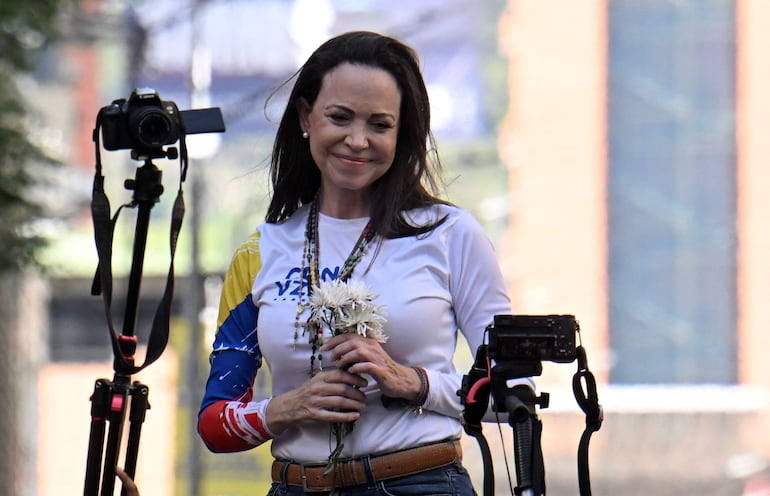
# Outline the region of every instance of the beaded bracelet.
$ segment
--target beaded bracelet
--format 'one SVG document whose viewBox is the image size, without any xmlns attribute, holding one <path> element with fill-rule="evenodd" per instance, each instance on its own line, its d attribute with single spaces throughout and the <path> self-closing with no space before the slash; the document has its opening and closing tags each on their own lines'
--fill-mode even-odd
<svg viewBox="0 0 770 496">
<path fill-rule="evenodd" d="M 412 367 L 418 375 L 420 382 L 420 390 L 417 396 L 414 401 L 410 402 L 410 406 L 414 406 L 421 409 L 427 399 L 429 391 L 429 383 L 428 379 L 427 374 L 424 368 L 420 367 Z"/>
<path fill-rule="evenodd" d="M 417 374 L 420 381 L 420 389 L 416 398 L 412 401 L 402 398 L 395 398 L 384 395 L 381 398 L 382 404 L 387 408 L 391 408 L 395 407 L 399 408 L 408 407 L 413 407 L 416 415 L 421 415 L 423 412 L 423 406 L 427 399 L 429 392 L 429 383 L 426 371 L 420 367 L 411 367 Z"/>
</svg>

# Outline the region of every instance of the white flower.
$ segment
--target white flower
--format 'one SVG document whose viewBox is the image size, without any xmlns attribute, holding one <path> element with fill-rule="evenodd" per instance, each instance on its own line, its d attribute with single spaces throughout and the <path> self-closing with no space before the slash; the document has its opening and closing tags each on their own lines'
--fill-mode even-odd
<svg viewBox="0 0 770 496">
<path fill-rule="evenodd" d="M 376 296 L 364 282 L 357 280 L 347 281 L 334 280 L 329 283 L 322 281 L 318 286 L 314 288 L 309 300 L 311 314 L 307 324 L 314 326 L 324 326 L 330 330 L 333 335 L 355 332 L 362 336 L 372 338 L 383 344 L 387 339 L 383 331 L 383 326 L 386 320 L 384 316 L 384 307 L 374 303 Z"/>
<path fill-rule="evenodd" d="M 323 342 L 323 328 L 328 328 L 332 335 L 337 335 L 355 332 L 362 336 L 374 339 L 381 343 L 386 342 L 387 338 L 382 329 L 385 322 L 384 307 L 373 302 L 377 297 L 364 282 L 356 280 L 348 281 L 333 280 L 329 283 L 323 282 L 313 289 L 309 301 L 311 311 L 306 328 L 310 333 L 310 341 L 314 348 Z M 334 469 L 344 446 L 344 438 L 353 428 L 355 422 L 335 423 L 331 427 L 336 440 L 336 447 L 331 453 L 324 473 L 328 474 Z M 311 370 L 314 363 L 311 359 Z"/>
</svg>

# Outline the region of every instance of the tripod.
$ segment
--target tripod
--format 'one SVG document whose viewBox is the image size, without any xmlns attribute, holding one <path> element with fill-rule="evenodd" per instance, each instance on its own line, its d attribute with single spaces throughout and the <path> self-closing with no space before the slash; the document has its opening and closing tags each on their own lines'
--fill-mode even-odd
<svg viewBox="0 0 770 496">
<path fill-rule="evenodd" d="M 160 149 L 146 155 L 144 165 L 138 168 L 134 179 L 125 181 L 125 188 L 133 191 L 133 200 L 127 207 L 138 207 L 131 269 L 129 277 L 122 333 L 118 336 L 114 329 L 110 311 L 112 293 L 111 260 L 112 236 L 115 220 L 109 218 L 109 204 L 103 189 L 103 178 L 98 161 L 92 208 L 99 262 L 92 293 L 103 295 L 114 355 L 114 376 L 112 381 L 101 379 L 96 380 L 91 401 L 91 419 L 84 496 L 112 496 L 114 492 L 115 470 L 119 457 L 125 420 L 127 412 L 130 426 L 127 442 L 124 471 L 134 479 L 142 425 L 150 405 L 148 401 L 149 388 L 139 382 L 131 382 L 131 376 L 159 357 L 165 347 L 168 336 L 168 319 L 173 283 L 173 256 L 178 229 L 172 231 L 172 262 L 164 296 L 154 321 L 146 359 L 142 366 L 136 367 L 134 357 L 137 345 L 135 334 L 136 316 L 151 209 L 162 194 L 161 171 L 152 163 L 152 158 L 175 156 L 175 152 Z"/>
<path fill-rule="evenodd" d="M 482 431 L 482 420 L 487 409 L 490 394 L 494 400 L 494 410 L 498 412 L 507 411 L 509 415 L 509 423 L 514 430 L 514 447 L 518 485 L 515 490 L 515 495 L 536 496 L 545 496 L 545 474 L 541 443 L 542 423 L 537 415 L 536 406 L 547 409 L 549 402 L 548 392 L 538 396 L 527 385 L 507 386 L 514 379 L 539 376 L 542 372 L 542 362 L 534 357 L 545 356 L 554 361 L 565 363 L 577 359 L 578 367 L 573 377 L 573 392 L 578 404 L 585 414 L 586 425 L 578 450 L 578 476 L 581 496 L 591 496 L 588 451 L 591 434 L 599 430 L 604 419 L 603 409 L 599 403 L 594 375 L 588 369 L 586 352 L 582 345 L 574 347 L 574 342 L 538 341 L 538 335 L 530 330 L 518 336 L 513 332 L 501 337 L 495 333 L 495 347 L 483 343 L 476 351 L 475 360 L 467 375 L 463 376 L 461 387 L 457 392 L 464 407 L 463 416 L 463 426 L 466 433 L 478 441 L 484 465 L 484 496 L 492 496 L 494 492 L 494 475 L 492 455 Z M 563 318 L 557 316 L 521 316 L 540 325 Z M 509 327 L 513 327 L 509 322 L 514 317 L 502 315 L 494 318 Z M 574 323 L 574 328 L 579 337 L 579 327 L 572 316 L 565 316 Z M 511 354 L 518 350 L 521 354 L 514 360 Z M 498 359 L 496 365 L 492 368 L 490 358 Z M 510 330 L 504 327 L 498 331 L 502 334 Z M 561 333 L 561 341 L 569 335 Z M 574 348 L 574 355 L 566 352 Z"/>
<path fill-rule="evenodd" d="M 504 363 L 493 366 L 491 373 L 491 393 L 496 411 L 507 411 L 509 415 L 509 425 L 513 428 L 516 477 L 518 485 L 515 489 L 515 494 L 525 496 L 543 496 L 545 492 L 545 472 L 541 445 L 542 423 L 537 414 L 536 405 L 547 409 L 549 402 L 548 392 L 537 396 L 529 386 L 523 385 L 508 387 L 507 382 L 513 379 L 538 376 L 542 373 L 542 362 Z"/>
<path fill-rule="evenodd" d="M 493 496 L 495 483 L 493 462 L 491 452 L 482 431 L 482 419 L 486 411 L 490 396 L 493 398 L 493 409 L 497 412 L 508 412 L 510 425 L 514 432 L 514 447 L 517 484 L 514 494 L 526 496 L 543 496 L 545 492 L 545 472 L 540 439 L 543 426 L 537 415 L 535 405 L 539 404 L 544 408 L 548 407 L 549 396 L 546 392 L 537 397 L 529 386 L 523 385 L 508 387 L 508 381 L 515 379 L 538 376 L 542 373 L 542 363 L 538 361 L 501 362 L 490 368 L 488 347 L 485 343 L 477 348 L 474 364 L 463 378 L 461 388 L 458 392 L 464 407 L 463 418 L 463 426 L 466 433 L 476 439 L 481 450 L 484 467 L 484 496 Z"/>
</svg>

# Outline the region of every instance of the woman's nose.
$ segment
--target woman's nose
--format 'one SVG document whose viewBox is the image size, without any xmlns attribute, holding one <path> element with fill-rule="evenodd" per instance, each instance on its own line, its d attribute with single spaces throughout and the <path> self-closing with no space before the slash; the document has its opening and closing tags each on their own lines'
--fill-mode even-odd
<svg viewBox="0 0 770 496">
<path fill-rule="evenodd" d="M 345 144 L 351 148 L 357 150 L 364 149 L 368 147 L 368 139 L 366 131 L 363 127 L 359 126 L 351 126 L 347 135 L 345 139 Z"/>
</svg>

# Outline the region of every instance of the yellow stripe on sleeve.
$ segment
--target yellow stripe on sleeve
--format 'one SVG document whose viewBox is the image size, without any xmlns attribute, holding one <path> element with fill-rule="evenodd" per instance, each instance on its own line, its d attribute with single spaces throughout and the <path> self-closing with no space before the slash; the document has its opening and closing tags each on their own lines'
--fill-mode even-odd
<svg viewBox="0 0 770 496">
<path fill-rule="evenodd" d="M 232 310 L 246 299 L 251 294 L 254 281 L 261 267 L 261 263 L 259 247 L 259 232 L 255 232 L 237 249 L 226 273 L 220 301 L 217 323 L 217 329 L 221 326 Z"/>
</svg>

